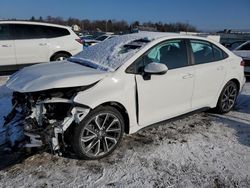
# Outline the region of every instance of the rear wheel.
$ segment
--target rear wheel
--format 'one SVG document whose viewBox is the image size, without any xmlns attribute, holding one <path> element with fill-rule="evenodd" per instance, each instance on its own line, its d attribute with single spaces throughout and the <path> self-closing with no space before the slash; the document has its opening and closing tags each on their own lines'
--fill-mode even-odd
<svg viewBox="0 0 250 188">
<path fill-rule="evenodd" d="M 77 156 L 82 159 L 90 159 L 90 160 L 103 158 L 113 152 L 118 145 L 121 141 L 124 131 L 124 121 L 122 116 L 119 111 L 112 107 L 99 107 L 91 112 L 79 125 L 75 128 L 74 135 L 73 147 L 75 151 Z"/>
<path fill-rule="evenodd" d="M 65 53 L 57 53 L 59 54 L 55 54 L 51 59 L 51 61 L 62 61 L 70 57 L 70 55 Z"/>
<path fill-rule="evenodd" d="M 238 94 L 238 88 L 235 82 L 231 81 L 229 81 L 225 86 L 222 91 L 217 104 L 216 111 L 221 114 L 229 112 L 234 106 L 235 105 Z"/>
</svg>

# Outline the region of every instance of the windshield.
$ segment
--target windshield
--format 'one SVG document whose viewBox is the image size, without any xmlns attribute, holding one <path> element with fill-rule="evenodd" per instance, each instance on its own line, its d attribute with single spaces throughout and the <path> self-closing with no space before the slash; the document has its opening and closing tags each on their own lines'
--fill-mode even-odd
<svg viewBox="0 0 250 188">
<path fill-rule="evenodd" d="M 77 55 L 70 58 L 69 61 L 93 68 L 112 72 L 118 69 L 122 65 L 130 58 L 134 55 L 147 44 L 153 40 L 164 36 L 175 35 L 167 33 L 147 32 L 140 32 L 140 33 L 124 35 L 118 36 L 102 42 L 96 45 L 83 49 L 84 50 Z"/>
</svg>

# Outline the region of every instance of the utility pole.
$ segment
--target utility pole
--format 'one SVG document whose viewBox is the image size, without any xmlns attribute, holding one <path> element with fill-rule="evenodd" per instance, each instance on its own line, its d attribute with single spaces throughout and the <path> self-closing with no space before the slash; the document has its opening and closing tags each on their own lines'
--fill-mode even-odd
<svg viewBox="0 0 250 188">
<path fill-rule="evenodd" d="M 108 28 L 108 23 L 106 19 L 105 22 L 106 20 L 106 33 L 108 29 L 107 26 Z"/>
</svg>

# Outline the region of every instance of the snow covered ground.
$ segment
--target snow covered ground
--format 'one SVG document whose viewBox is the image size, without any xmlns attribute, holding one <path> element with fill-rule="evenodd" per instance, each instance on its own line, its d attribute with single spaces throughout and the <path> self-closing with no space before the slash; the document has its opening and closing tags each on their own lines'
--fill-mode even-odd
<svg viewBox="0 0 250 188">
<path fill-rule="evenodd" d="M 72 158 L 64 158 L 51 155 L 47 153 L 38 154 L 25 159 L 21 163 L 13 165 L 0 171 L 0 187 L 250 187 L 250 82 L 248 82 L 238 100 L 235 110 L 225 115 L 218 115 L 207 113 L 202 113 L 187 117 L 183 119 L 169 123 L 165 122 L 153 127 L 140 131 L 136 134 L 125 136 L 121 146 L 110 156 L 104 159 L 97 161 L 83 161 Z M 3 86 L 0 86 L 0 124 L 3 117 L 10 109 L 10 98 L 11 92 Z M 0 78 L 0 84 L 4 84 L 6 77 Z M 0 161 L 3 163 L 9 159 L 1 157 Z"/>
</svg>

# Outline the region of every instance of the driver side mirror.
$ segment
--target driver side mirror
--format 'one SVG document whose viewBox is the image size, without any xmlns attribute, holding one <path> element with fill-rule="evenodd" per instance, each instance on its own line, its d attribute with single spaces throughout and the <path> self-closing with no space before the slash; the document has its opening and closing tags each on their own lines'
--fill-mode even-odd
<svg viewBox="0 0 250 188">
<path fill-rule="evenodd" d="M 166 73 L 167 73 L 168 69 L 168 68 L 165 64 L 161 63 L 152 62 L 145 66 L 144 71 L 143 77 L 145 80 L 149 80 L 151 79 L 151 75 L 162 75 Z"/>
</svg>

